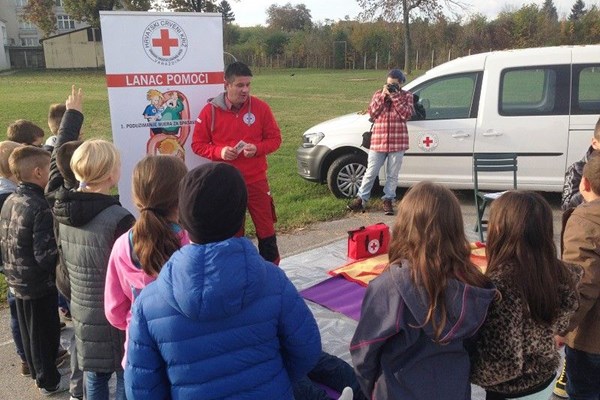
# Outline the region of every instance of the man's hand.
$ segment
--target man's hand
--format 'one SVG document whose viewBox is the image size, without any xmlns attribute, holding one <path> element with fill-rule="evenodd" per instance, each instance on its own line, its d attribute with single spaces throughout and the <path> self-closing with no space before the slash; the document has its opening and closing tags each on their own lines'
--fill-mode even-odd
<svg viewBox="0 0 600 400">
<path fill-rule="evenodd" d="M 229 146 L 225 146 L 221 151 L 221 157 L 223 160 L 230 161 L 236 159 L 238 156 L 238 154 L 234 148 Z"/>
<path fill-rule="evenodd" d="M 83 93 L 81 88 L 76 90 L 75 85 L 72 85 L 72 91 L 65 102 L 66 108 L 68 110 L 76 110 L 82 112 Z"/>
<path fill-rule="evenodd" d="M 386 97 L 390 95 L 390 93 L 388 89 L 388 85 L 386 84 L 383 85 L 382 94 Z"/>
<path fill-rule="evenodd" d="M 244 155 L 246 158 L 250 158 L 255 156 L 257 151 L 257 149 L 256 145 L 252 144 L 246 144 L 243 150 Z"/>
</svg>

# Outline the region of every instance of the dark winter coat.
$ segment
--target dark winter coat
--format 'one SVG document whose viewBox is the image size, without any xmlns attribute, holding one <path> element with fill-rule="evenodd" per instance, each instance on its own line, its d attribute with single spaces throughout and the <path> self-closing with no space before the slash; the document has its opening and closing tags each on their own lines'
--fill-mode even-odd
<svg viewBox="0 0 600 400">
<path fill-rule="evenodd" d="M 52 214 L 41 187 L 31 183 L 21 182 L 18 186 L 16 192 L 7 198 L 0 213 L 0 245 L 6 278 L 9 286 L 13 289 L 16 297 L 25 300 L 37 299 L 56 292 L 55 281 L 55 272 L 57 253 L 57 249 L 54 235 Z"/>
<path fill-rule="evenodd" d="M 75 189 L 75 182 L 66 182 L 60 171 L 56 163 L 57 152 L 60 147 L 67 142 L 76 140 L 80 137 L 80 132 L 84 117 L 82 113 L 76 110 L 69 109 L 64 113 L 58 132 L 57 139 L 52 151 L 49 178 L 45 191 L 45 195 L 51 207 L 53 207 L 57 192 L 62 188 L 71 189 Z M 62 254 L 58 237 L 58 225 L 56 222 L 54 232 L 57 239 L 58 250 L 58 254 L 56 270 L 56 286 L 63 296 L 70 301 L 70 287 L 68 271 L 62 259 Z"/>
<path fill-rule="evenodd" d="M 109 256 L 115 240 L 134 224 L 134 217 L 111 196 L 95 193 L 83 193 L 61 189 L 57 194 L 53 212 L 59 224 L 59 237 L 63 258 L 69 274 L 71 289 L 71 312 L 75 333 L 79 366 L 83 371 L 110 372 L 120 370 L 124 347 L 125 332 L 111 326 L 104 315 L 104 289 Z"/>
</svg>

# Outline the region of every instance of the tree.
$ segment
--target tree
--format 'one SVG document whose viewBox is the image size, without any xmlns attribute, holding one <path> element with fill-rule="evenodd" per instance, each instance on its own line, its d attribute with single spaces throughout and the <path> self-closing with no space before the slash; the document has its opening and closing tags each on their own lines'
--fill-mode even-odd
<svg viewBox="0 0 600 400">
<path fill-rule="evenodd" d="M 308 29 L 312 26 L 311 14 L 304 4 L 297 4 L 296 6 L 292 6 L 290 2 L 281 7 L 276 4 L 273 4 L 267 8 L 267 24 L 272 28 L 289 32 Z"/>
<path fill-rule="evenodd" d="M 222 14 L 223 22 L 226 23 L 230 23 L 234 21 L 235 19 L 235 15 L 232 11 L 231 6 L 227 0 L 222 0 L 216 8 L 216 11 Z"/>
<path fill-rule="evenodd" d="M 164 0 L 167 9 L 172 11 L 185 12 L 213 12 L 217 9 L 217 5 L 214 2 L 214 0 Z"/>
<path fill-rule="evenodd" d="M 585 7 L 585 3 L 581 0 L 576 0 L 571 10 L 571 13 L 569 17 L 569 21 L 577 21 L 581 19 L 585 14 L 586 12 Z"/>
<path fill-rule="evenodd" d="M 542 8 L 542 12 L 546 14 L 550 21 L 557 22 L 558 20 L 558 15 L 557 10 L 554 4 L 553 0 L 545 0 L 543 5 Z"/>
<path fill-rule="evenodd" d="M 463 9 L 467 6 L 459 0 L 357 0 L 360 7 L 364 10 L 361 14 L 362 19 L 368 20 L 373 18 L 380 17 L 388 21 L 395 22 L 402 20 L 404 35 L 404 52 L 405 54 L 404 67 L 405 72 L 410 73 L 411 38 L 410 33 L 410 12 L 417 11 L 427 16 L 436 17 L 442 14 L 442 3 L 449 9 L 454 9 L 458 8 Z"/>
<path fill-rule="evenodd" d="M 44 37 L 47 37 L 56 31 L 56 17 L 53 8 L 54 4 L 54 0 L 29 0 L 28 4 L 24 8 L 23 20 L 28 21 L 36 25 L 42 32 Z"/>
<path fill-rule="evenodd" d="M 132 11 L 147 11 L 152 7 L 151 0 L 63 0 L 63 6 L 67 14 L 74 19 L 81 22 L 86 22 L 93 27 L 99 28 L 100 24 L 99 19 L 99 11 L 108 11 L 121 8 Z"/>
</svg>

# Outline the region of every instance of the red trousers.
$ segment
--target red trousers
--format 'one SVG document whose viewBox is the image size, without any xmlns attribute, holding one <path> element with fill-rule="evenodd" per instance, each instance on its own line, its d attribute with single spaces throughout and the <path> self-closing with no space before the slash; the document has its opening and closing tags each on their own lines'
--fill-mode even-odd
<svg viewBox="0 0 600 400">
<path fill-rule="evenodd" d="M 274 225 L 277 220 L 274 203 L 272 198 L 267 180 L 262 180 L 250 184 L 246 184 L 248 195 L 248 202 L 247 207 L 256 230 L 256 234 L 258 241 L 259 252 L 264 259 L 279 265 L 280 259 L 276 240 L 275 227 Z M 244 236 L 244 226 L 243 224 L 238 236 Z"/>
</svg>

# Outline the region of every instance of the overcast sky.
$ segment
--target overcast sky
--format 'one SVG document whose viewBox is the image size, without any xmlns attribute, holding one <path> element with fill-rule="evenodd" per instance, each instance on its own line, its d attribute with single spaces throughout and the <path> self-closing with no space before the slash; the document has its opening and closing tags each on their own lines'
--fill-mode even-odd
<svg viewBox="0 0 600 400">
<path fill-rule="evenodd" d="M 329 19 L 334 21 L 343 20 L 347 16 L 354 20 L 361 10 L 356 0 L 237 0 L 228 0 L 235 15 L 235 23 L 242 26 L 266 25 L 266 9 L 272 4 L 284 5 L 289 2 L 293 5 L 304 4 L 310 10 L 313 22 L 322 21 Z M 529 1 L 515 0 L 463 0 L 464 3 L 470 4 L 470 13 L 481 13 L 492 19 L 507 7 L 519 8 L 524 4 L 535 3 L 541 6 L 545 0 L 533 0 Z M 560 17 L 568 15 L 575 0 L 553 0 Z M 595 4 L 599 4 L 599 0 L 583 0 L 588 8 Z"/>
</svg>

